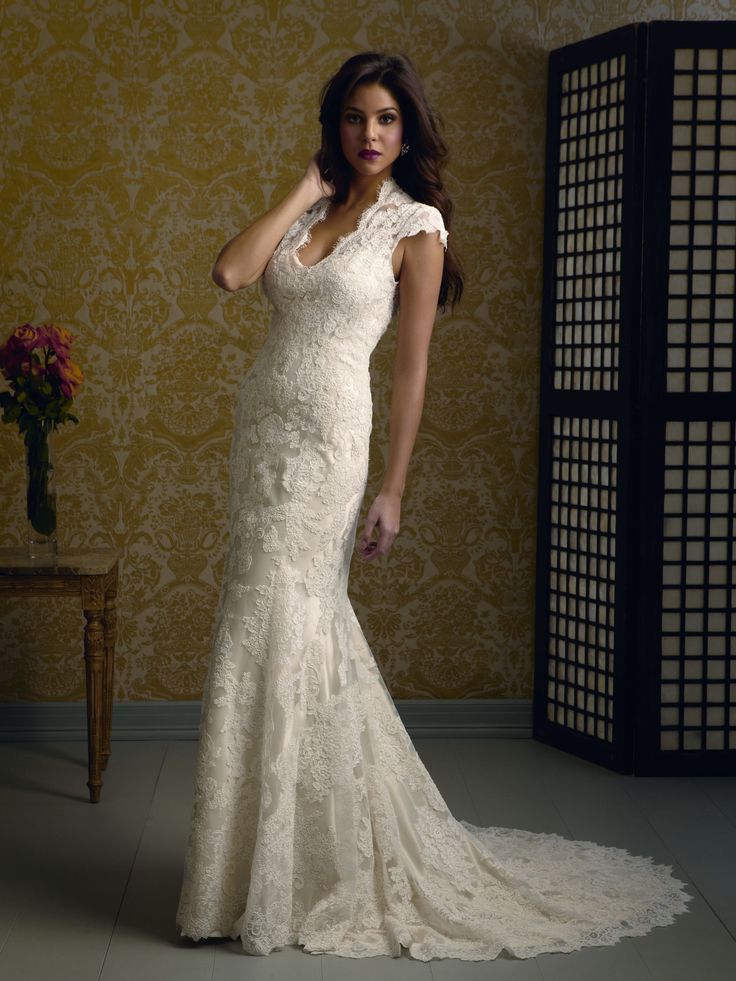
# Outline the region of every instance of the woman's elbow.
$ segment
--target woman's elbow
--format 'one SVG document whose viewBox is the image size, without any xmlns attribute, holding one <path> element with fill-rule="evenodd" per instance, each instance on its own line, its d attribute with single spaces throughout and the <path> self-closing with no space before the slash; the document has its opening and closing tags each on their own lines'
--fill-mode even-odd
<svg viewBox="0 0 736 981">
<path fill-rule="evenodd" d="M 212 271 L 212 278 L 216 285 L 225 290 L 230 291 L 235 291 L 241 288 L 243 284 L 236 279 L 232 271 L 218 263 L 216 263 Z"/>
<path fill-rule="evenodd" d="M 228 291 L 236 291 L 249 286 L 256 282 L 262 274 L 263 268 L 252 274 L 244 274 L 242 271 L 238 272 L 230 267 L 224 267 L 220 264 L 216 263 L 212 272 L 212 278 L 217 285 Z"/>
</svg>

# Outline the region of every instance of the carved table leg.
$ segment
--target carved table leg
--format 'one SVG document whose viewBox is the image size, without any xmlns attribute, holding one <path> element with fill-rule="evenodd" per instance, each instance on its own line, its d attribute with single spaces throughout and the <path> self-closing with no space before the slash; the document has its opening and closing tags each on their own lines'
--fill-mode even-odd
<svg viewBox="0 0 736 981">
<path fill-rule="evenodd" d="M 114 682 L 114 659 L 117 623 L 116 600 L 118 576 L 118 567 L 117 562 L 109 574 L 105 597 L 104 620 L 104 642 L 105 650 L 104 673 L 104 712 L 103 741 L 101 755 L 101 766 L 103 770 L 107 767 L 108 759 L 111 754 L 111 740 L 112 706 Z"/>
<path fill-rule="evenodd" d="M 99 801 L 102 784 L 101 771 L 101 754 L 103 738 L 102 726 L 104 722 L 104 700 L 103 696 L 105 649 L 104 622 L 104 576 L 83 576 L 81 580 L 82 605 L 85 618 L 84 651 L 86 670 L 87 713 L 88 733 L 88 757 L 90 802 L 95 803 Z"/>
</svg>

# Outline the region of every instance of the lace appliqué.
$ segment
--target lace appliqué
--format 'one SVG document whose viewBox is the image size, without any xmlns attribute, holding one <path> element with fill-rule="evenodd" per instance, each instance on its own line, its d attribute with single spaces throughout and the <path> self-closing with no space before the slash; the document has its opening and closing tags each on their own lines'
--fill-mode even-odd
<svg viewBox="0 0 736 981">
<path fill-rule="evenodd" d="M 295 255 L 327 208 L 324 198 L 294 223 L 275 251 L 264 276 L 264 288 L 274 310 L 267 338 L 237 390 L 229 474 L 230 537 L 202 706 L 192 819 L 176 921 L 183 936 L 240 938 L 245 952 L 264 955 L 286 944 L 301 944 L 305 951 L 355 957 L 407 952 L 414 958 L 495 959 L 503 950 L 518 958 L 608 944 L 671 922 L 690 898 L 667 866 L 602 845 L 506 828 L 482 828 L 455 819 L 421 761 L 401 721 L 348 598 L 348 576 L 367 477 L 372 414 L 369 360 L 392 317 L 397 289 L 390 260 L 400 239 L 421 232 L 437 232 L 444 246 L 448 237 L 439 210 L 414 201 L 391 180 L 385 182 L 353 232 L 339 239 L 330 255 L 308 268 Z"/>
</svg>

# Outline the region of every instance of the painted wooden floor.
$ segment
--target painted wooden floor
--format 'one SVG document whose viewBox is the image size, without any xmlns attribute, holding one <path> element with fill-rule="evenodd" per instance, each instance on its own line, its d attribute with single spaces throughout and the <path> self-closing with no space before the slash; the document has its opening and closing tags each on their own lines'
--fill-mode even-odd
<svg viewBox="0 0 736 981">
<path fill-rule="evenodd" d="M 405 956 L 356 959 L 307 954 L 291 947 L 264 957 L 248 957 L 236 941 L 199 945 L 179 936 L 174 923 L 192 797 L 196 741 L 114 741 L 100 804 L 87 804 L 86 742 L 0 742 L 0 977 L 5 981 L 237 981 L 248 979 L 316 981 L 387 981 L 397 978 L 455 981 L 494 979 L 540 981 L 734 981 L 736 977 L 736 778 L 649 778 L 621 776 L 529 739 L 416 739 L 414 744 L 456 817 L 478 824 L 520 827 L 618 846 L 671 865 L 695 899 L 673 925 L 657 928 L 643 938 L 626 938 L 613 947 L 589 948 L 569 954 L 547 954 L 524 961 L 502 957 L 490 962 L 416 961 Z"/>
</svg>

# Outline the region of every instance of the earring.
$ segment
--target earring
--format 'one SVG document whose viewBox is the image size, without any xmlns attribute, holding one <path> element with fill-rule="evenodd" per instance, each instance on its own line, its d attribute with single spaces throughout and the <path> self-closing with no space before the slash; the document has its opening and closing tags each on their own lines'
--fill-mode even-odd
<svg viewBox="0 0 736 981">
<path fill-rule="evenodd" d="M 400 155 L 406 155 L 410 147 L 410 145 L 406 143 L 403 143 L 400 150 Z"/>
</svg>

